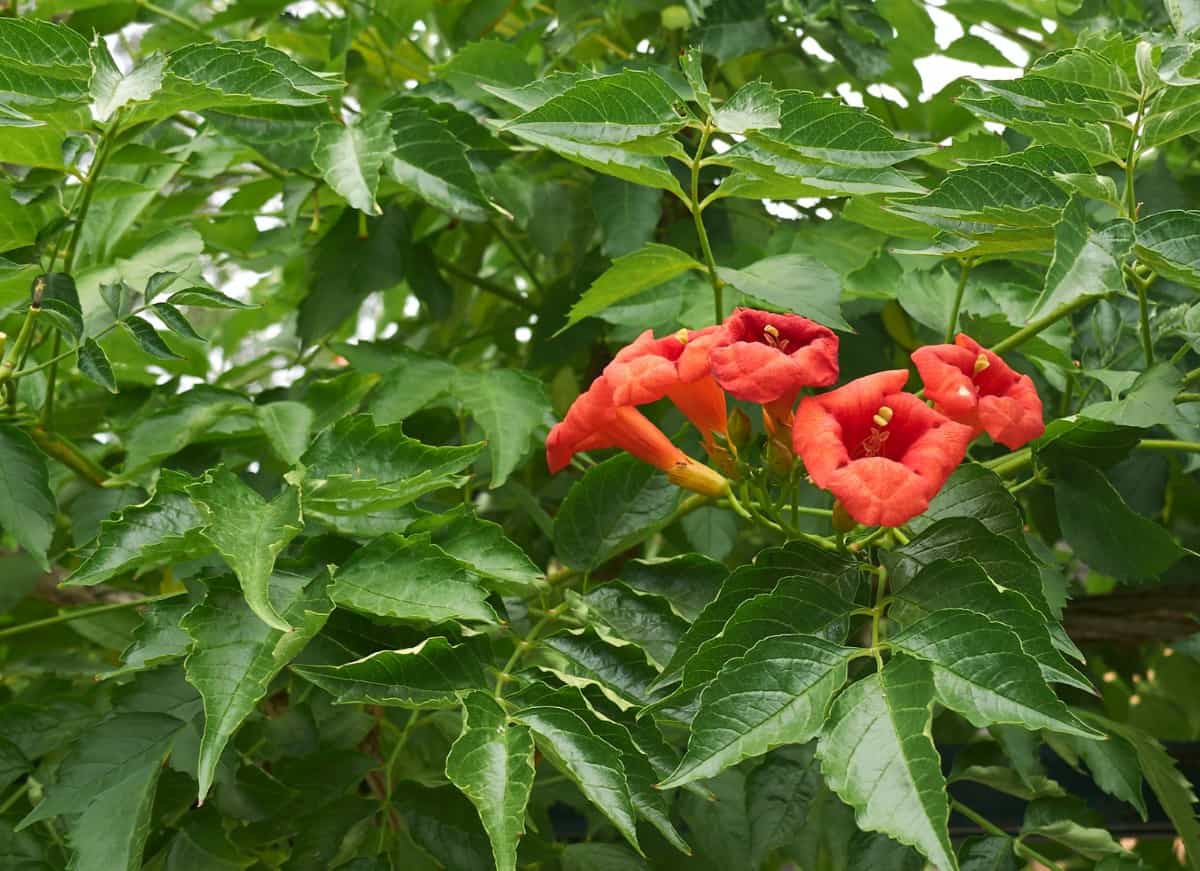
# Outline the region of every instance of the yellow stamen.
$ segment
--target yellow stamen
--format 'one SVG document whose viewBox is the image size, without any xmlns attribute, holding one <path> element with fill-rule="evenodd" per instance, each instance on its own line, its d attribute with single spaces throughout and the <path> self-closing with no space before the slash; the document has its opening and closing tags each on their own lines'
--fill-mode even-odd
<svg viewBox="0 0 1200 871">
<path fill-rule="evenodd" d="M 881 406 L 877 412 L 873 417 L 873 421 L 878 427 L 883 428 L 889 424 L 894 414 L 893 410 L 887 406 Z"/>
<path fill-rule="evenodd" d="M 686 344 L 689 339 L 689 332 L 687 328 L 682 328 L 673 335 L 677 340 L 684 344 Z"/>
<path fill-rule="evenodd" d="M 774 339 L 778 339 L 779 335 L 778 329 L 774 326 L 770 324 L 766 324 L 763 329 L 764 333 Z"/>
<path fill-rule="evenodd" d="M 985 354 L 981 352 L 976 358 L 973 369 L 974 374 L 977 375 L 983 372 L 990 366 L 990 362 Z"/>
</svg>

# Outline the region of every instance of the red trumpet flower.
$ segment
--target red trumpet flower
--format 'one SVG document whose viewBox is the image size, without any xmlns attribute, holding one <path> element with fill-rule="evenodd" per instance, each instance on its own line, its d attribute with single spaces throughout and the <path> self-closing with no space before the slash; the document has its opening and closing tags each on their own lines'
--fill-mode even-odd
<svg viewBox="0 0 1200 871">
<path fill-rule="evenodd" d="M 737 310 L 725 321 L 710 353 L 711 369 L 717 383 L 737 398 L 760 404 L 772 404 L 785 401 L 789 407 L 802 388 L 807 386 L 828 387 L 838 379 L 838 338 L 830 329 L 797 315 L 781 314 L 743 308 Z"/>
<path fill-rule="evenodd" d="M 986 431 L 995 441 L 1015 450 L 1041 435 L 1045 429 L 1040 398 L 1031 379 L 1014 371 L 997 355 L 983 348 L 968 336 L 959 333 L 954 344 L 926 346 L 914 352 L 911 357 L 924 382 L 926 395 L 935 402 L 938 411 L 950 418 L 972 428 L 974 436 Z"/>
<path fill-rule="evenodd" d="M 712 432 L 727 436 L 727 415 L 725 394 L 710 374 L 708 358 L 709 349 L 718 337 L 718 326 L 696 331 L 683 330 L 657 340 L 648 329 L 628 346 L 622 349 L 604 371 L 604 376 L 611 386 L 615 404 L 634 406 L 657 401 L 665 397 L 675 404 L 700 432 L 709 453 L 726 455 L 713 441 Z"/>
<path fill-rule="evenodd" d="M 797 411 L 793 431 L 794 446 L 815 484 L 833 493 L 851 517 L 866 525 L 898 526 L 922 512 L 964 456 L 973 431 L 939 414 L 911 394 L 900 392 L 908 378 L 907 370 L 890 370 L 860 378 L 828 393 L 804 398 Z"/>
<path fill-rule="evenodd" d="M 613 447 L 621 448 L 643 461 L 667 472 L 669 478 L 679 486 L 711 496 L 719 496 L 728 491 L 728 482 L 722 475 L 685 454 L 668 439 L 664 433 L 633 407 L 616 404 L 613 400 L 612 389 L 606 378 L 601 375 L 572 405 L 564 419 L 551 430 L 546 443 L 547 462 L 551 472 L 556 473 L 567 466 L 574 453 Z"/>
</svg>

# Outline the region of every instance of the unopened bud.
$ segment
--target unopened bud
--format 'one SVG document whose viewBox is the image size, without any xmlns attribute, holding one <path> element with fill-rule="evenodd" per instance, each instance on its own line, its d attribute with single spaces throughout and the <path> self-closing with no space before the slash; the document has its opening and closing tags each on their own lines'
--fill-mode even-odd
<svg viewBox="0 0 1200 871">
<path fill-rule="evenodd" d="M 685 461 L 677 462 L 667 470 L 668 479 L 677 486 L 698 493 L 715 498 L 726 494 L 730 491 L 729 481 L 717 471 L 704 464 L 689 458 Z"/>
<path fill-rule="evenodd" d="M 990 362 L 985 353 L 981 352 L 977 357 L 974 364 L 973 371 L 976 376 L 986 370 L 990 366 Z"/>
<path fill-rule="evenodd" d="M 730 444 L 740 451 L 748 445 L 753 433 L 753 425 L 748 415 L 740 408 L 736 408 L 729 414 L 727 426 L 727 436 Z"/>
</svg>

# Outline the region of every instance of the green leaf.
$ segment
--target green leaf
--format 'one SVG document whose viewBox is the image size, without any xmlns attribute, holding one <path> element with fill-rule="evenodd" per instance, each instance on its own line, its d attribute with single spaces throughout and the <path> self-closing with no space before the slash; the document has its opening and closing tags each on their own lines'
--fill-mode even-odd
<svg viewBox="0 0 1200 871">
<path fill-rule="evenodd" d="M 392 147 L 391 116 L 384 112 L 371 112 L 358 117 L 348 124 L 330 122 L 317 127 L 313 161 L 328 185 L 355 209 L 371 215 L 382 215 L 382 210 L 374 198 L 380 179 L 380 170 Z"/>
<path fill-rule="evenodd" d="M 1200 821 L 1196 816 L 1196 798 L 1190 780 L 1179 770 L 1176 762 L 1157 739 L 1136 727 L 1088 714 L 1089 721 L 1124 738 L 1132 744 L 1137 755 L 1141 771 L 1159 803 L 1173 824 L 1185 848 L 1188 867 L 1193 871 L 1200 871 Z"/>
<path fill-rule="evenodd" d="M 6 18 L 0 25 L 0 86 L 6 94 L 6 101 L 11 100 L 21 107 L 34 112 L 55 110 L 85 99 L 90 68 L 87 41 L 76 31 L 64 25 L 28 18 Z"/>
<path fill-rule="evenodd" d="M 10 425 L 0 425 L 0 525 L 45 570 L 49 570 L 47 554 L 54 532 L 57 509 L 55 498 L 49 487 L 49 475 L 45 456 L 24 432 Z"/>
<path fill-rule="evenodd" d="M 245 303 L 213 289 L 198 286 L 177 291 L 166 300 L 171 304 L 205 308 L 243 310 L 259 309 L 258 305 Z"/>
<path fill-rule="evenodd" d="M 96 801 L 103 805 L 106 794 L 123 792 L 130 782 L 143 782 L 149 770 L 159 770 L 176 737 L 185 724 L 180 719 L 160 713 L 128 712 L 112 714 L 84 734 L 71 748 L 58 767 L 56 780 L 45 796 L 19 824 L 18 829 L 58 816 L 85 813 Z"/>
<path fill-rule="evenodd" d="M 801 159 L 789 154 L 778 153 L 747 139 L 736 144 L 723 154 L 710 156 L 707 160 L 713 163 L 732 167 L 739 171 L 727 177 L 712 195 L 715 199 L 728 196 L 786 198 L 867 195 L 889 193 L 924 194 L 927 190 L 905 173 L 889 167 L 847 167 Z M 855 200 L 862 207 L 864 200 Z"/>
<path fill-rule="evenodd" d="M 198 333 L 184 315 L 175 307 L 168 303 L 162 302 L 152 304 L 152 309 L 171 331 L 185 338 L 206 342 L 205 338 Z"/>
<path fill-rule="evenodd" d="M 570 843 L 561 852 L 561 864 L 563 871 L 648 871 L 648 866 L 643 859 L 623 845 L 607 843 Z"/>
<path fill-rule="evenodd" d="M 492 623 L 497 621 L 496 615 L 487 602 L 487 592 L 465 566 L 431 543 L 427 535 L 405 537 L 393 534 L 379 537 L 358 551 L 337 570 L 329 595 L 337 605 L 362 613 L 402 620 L 435 622 L 458 619 Z"/>
<path fill-rule="evenodd" d="M 1033 448 L 1038 459 L 1053 466 L 1063 458 L 1072 458 L 1084 460 L 1098 467 L 1112 466 L 1124 459 L 1138 443 L 1142 434 L 1138 429 L 1090 419 L 1078 415 L 1049 422 L 1043 436 L 1033 443 Z"/>
<path fill-rule="evenodd" d="M 634 183 L 667 190 L 682 198 L 684 193 L 677 179 L 661 156 L 636 152 L 630 147 L 615 146 L 578 142 L 570 139 L 539 134 L 525 128 L 512 128 L 508 130 L 528 143 L 544 148 L 596 172 L 612 176 Z"/>
<path fill-rule="evenodd" d="M 194 604 L 185 595 L 167 600 L 153 602 L 145 608 L 141 615 L 142 623 L 133 633 L 132 642 L 121 654 L 122 668 L 109 673 L 106 678 L 139 671 L 182 658 L 190 651 L 191 639 L 180 625 L 181 619 Z"/>
<path fill-rule="evenodd" d="M 579 569 L 592 569 L 646 537 L 670 517 L 679 500 L 679 490 L 654 468 L 627 454 L 621 454 L 592 468 L 571 489 L 554 520 L 554 541 L 558 555 L 567 566 Z"/>
<path fill-rule="evenodd" d="M 608 818 L 627 841 L 640 851 L 636 831 L 636 818 L 621 756 L 617 749 L 597 736 L 582 717 L 567 708 L 550 705 L 523 707 L 512 717 L 531 730 L 539 747 L 552 764 L 572 780 L 589 800 Z"/>
<path fill-rule="evenodd" d="M 815 258 L 804 254 L 785 254 L 764 258 L 742 269 L 719 267 L 718 274 L 720 278 L 767 307 L 797 313 L 830 327 L 842 330 L 853 331 L 840 311 L 841 280 L 838 274 Z"/>
<path fill-rule="evenodd" d="M 368 408 L 376 423 L 381 426 L 399 423 L 449 390 L 459 372 L 458 368 L 444 360 L 417 353 L 404 348 L 390 355 L 396 359 L 396 364 L 385 371 L 381 380 L 370 396 Z M 352 361 L 356 359 L 347 349 L 347 354 Z"/>
<path fill-rule="evenodd" d="M 839 99 L 820 97 L 808 92 L 788 90 L 776 93 L 781 105 L 778 129 L 762 130 L 751 134 L 749 138 L 757 144 L 804 158 L 850 167 L 871 168 L 886 167 L 935 150 L 936 145 L 898 139 L 882 122 L 865 111 L 848 107 Z"/>
<path fill-rule="evenodd" d="M 1054 694 L 1044 681 L 1036 661 L 1023 651 L 1020 640 L 1011 629 L 977 612 L 943 607 L 911 624 L 888 640 L 895 649 L 930 663 L 938 699 L 946 706 L 962 714 L 974 725 L 1008 724 L 1092 737 L 1098 734 L 1077 719 Z"/>
<path fill-rule="evenodd" d="M 65 582 L 64 586 L 93 586 L 132 571 L 143 572 L 162 565 L 186 561 L 209 551 L 209 544 L 198 534 L 203 522 L 202 515 L 184 489 L 188 480 L 178 473 L 164 471 L 153 496 L 140 504 L 127 508 L 102 522 L 94 549 Z"/>
<path fill-rule="evenodd" d="M 765 82 L 756 81 L 745 84 L 740 88 L 713 113 L 713 121 L 719 130 L 732 134 L 743 134 L 752 130 L 779 128 L 782 103 L 773 88 Z"/>
<path fill-rule="evenodd" d="M 309 681 L 334 696 L 338 704 L 356 703 L 414 708 L 441 708 L 455 706 L 461 693 L 484 687 L 485 679 L 481 663 L 474 649 L 465 644 L 453 645 L 443 637 L 430 637 L 414 647 L 400 650 L 381 650 L 366 657 L 341 665 L 294 666 L 293 670 Z"/>
<path fill-rule="evenodd" d="M 982 837 L 973 837 L 964 842 L 959 854 L 959 866 L 962 871 L 1021 871 L 1013 849 L 1013 840 L 1002 834 Z"/>
<path fill-rule="evenodd" d="M 934 686 L 928 665 L 902 656 L 894 656 L 882 670 L 855 682 L 836 699 L 818 743 L 818 755 L 829 786 L 854 810 L 859 829 L 879 832 L 921 851 L 939 870 L 954 871 L 958 867 L 948 833 L 949 804 L 938 754 L 931 737 Z"/>
<path fill-rule="evenodd" d="M 511 369 L 494 369 L 483 372 L 462 372 L 456 376 L 453 386 L 454 395 L 485 432 L 492 464 L 491 488 L 495 489 L 505 483 L 529 450 L 537 432 L 545 423 L 551 412 L 550 403 L 541 380 Z"/>
<path fill-rule="evenodd" d="M 117 382 L 109 359 L 99 344 L 89 337 L 85 339 L 78 349 L 77 356 L 77 367 L 81 373 L 95 383 L 114 394 L 118 392 Z"/>
<path fill-rule="evenodd" d="M 1158 524 L 1132 511 L 1102 473 L 1092 465 L 1074 459 L 1063 459 L 1055 463 L 1054 489 L 1059 521 L 1063 535 L 1078 557 L 1097 571 L 1123 580 L 1144 580 L 1158 576 L 1181 558 L 1185 552 L 1166 529 Z"/>
<path fill-rule="evenodd" d="M 780 747 L 763 757 L 760 763 L 746 779 L 746 815 L 750 824 L 750 854 L 747 858 L 751 867 L 759 868 L 772 852 L 795 841 L 796 834 L 811 821 L 815 823 L 815 814 L 810 817 L 810 809 L 818 789 L 822 786 L 815 741 L 802 745 Z"/>
<path fill-rule="evenodd" d="M 662 195 L 660 190 L 626 181 L 610 176 L 600 176 L 593 181 L 591 203 L 603 236 L 603 252 L 611 258 L 617 258 L 640 249 L 650 242 L 661 217 Z"/>
<path fill-rule="evenodd" d="M 1196 241 L 1200 236 L 1200 211 L 1168 210 L 1155 213 L 1139 220 L 1136 226 L 1136 252 L 1139 259 L 1165 278 L 1193 287 L 1200 287 L 1200 245 Z"/>
<path fill-rule="evenodd" d="M 203 801 L 209 792 L 223 751 L 236 731 L 266 694 L 273 679 L 294 658 L 322 628 L 332 608 L 326 593 L 328 575 L 324 568 L 312 578 L 277 571 L 270 579 L 271 609 L 293 628 L 285 633 L 266 624 L 251 609 L 238 586 L 220 578 L 209 581 L 205 599 L 185 615 L 181 624 L 196 644 L 185 663 L 187 680 L 198 690 L 204 702 L 205 724 L 198 757 L 199 800 Z"/>
<path fill-rule="evenodd" d="M 895 600 L 887 615 L 902 625 L 917 621 L 942 608 L 955 608 L 973 611 L 1005 625 L 1017 635 L 1022 650 L 1037 662 L 1046 681 L 1068 684 L 1086 692 L 1094 691 L 1086 677 L 1067 661 L 1054 645 L 1045 617 L 1031 602 L 1018 592 L 998 586 L 976 561 L 968 559 L 957 561 L 937 561 L 924 568 L 912 581 L 895 594 Z"/>
<path fill-rule="evenodd" d="M 89 89 L 92 100 L 91 109 L 93 118 L 98 122 L 108 122 L 115 112 L 130 103 L 148 100 L 161 88 L 166 57 L 156 54 L 149 57 L 127 75 L 120 71 L 108 50 L 106 42 L 99 35 L 95 35 L 90 48 L 91 74 Z"/>
<path fill-rule="evenodd" d="M 665 282 L 690 270 L 703 270 L 704 266 L 690 256 L 676 248 L 656 243 L 650 243 L 639 250 L 616 259 L 607 271 L 595 280 L 571 310 L 566 323 L 559 333 L 586 318 L 599 314 L 612 305 Z"/>
<path fill-rule="evenodd" d="M 849 614 L 854 606 L 833 590 L 808 577 L 784 577 L 772 590 L 742 601 L 718 634 L 704 641 L 684 663 L 680 684 L 660 705 L 681 704 L 714 679 L 726 663 L 747 653 L 756 643 L 770 636 L 790 634 L 815 635 L 832 642 L 845 640 Z"/>
<path fill-rule="evenodd" d="M 1141 372 L 1129 386 L 1122 391 L 1119 399 L 1090 404 L 1081 410 L 1080 414 L 1093 420 L 1106 421 L 1124 426 L 1136 427 L 1149 429 L 1158 426 L 1174 426 L 1187 427 L 1189 423 L 1176 408 L 1175 397 L 1183 387 L 1181 376 L 1173 365 L 1163 362 Z"/>
<path fill-rule="evenodd" d="M 414 522 L 405 531 L 409 534 L 430 532 L 432 543 L 456 559 L 467 565 L 491 587 L 502 593 L 513 595 L 526 595 L 543 584 L 544 574 L 521 548 L 505 536 L 502 527 L 490 521 L 484 520 L 464 508 L 437 514 L 431 514 Z"/>
<path fill-rule="evenodd" d="M 1084 202 L 1078 197 L 1072 197 L 1055 229 L 1054 256 L 1046 275 L 1043 291 L 1030 314 L 1031 319 L 1081 299 L 1105 296 L 1123 291 L 1125 286 L 1122 267 L 1133 248 L 1133 224 L 1125 219 L 1114 219 L 1095 231 L 1089 227 Z"/>
<path fill-rule="evenodd" d="M 705 81 L 703 67 L 703 52 L 695 46 L 690 46 L 680 54 L 680 65 L 686 79 L 692 90 L 698 104 L 705 114 L 711 116 L 714 111 L 711 95 Z"/>
<path fill-rule="evenodd" d="M 289 465 L 297 465 L 308 446 L 314 418 L 313 411 L 307 406 L 299 402 L 284 400 L 257 406 L 256 411 L 259 424 L 270 445 L 278 457 Z"/>
<path fill-rule="evenodd" d="M 993 534 L 1004 536 L 1018 542 L 1022 542 L 1024 524 L 1018 505 L 997 474 L 976 463 L 966 463 L 957 468 L 930 503 L 926 511 L 908 523 L 913 532 L 923 532 L 939 520 L 956 517 L 967 517 L 976 519 Z"/>
<path fill-rule="evenodd" d="M 188 487 L 188 493 L 199 505 L 205 523 L 201 532 L 237 575 L 248 605 L 267 625 L 284 632 L 292 629 L 273 608 L 268 587 L 278 554 L 303 530 L 300 491 L 289 485 L 270 503 L 230 471 L 222 467 L 208 473 L 201 482 Z"/>
<path fill-rule="evenodd" d="M 463 699 L 464 712 L 462 733 L 451 748 L 446 760 L 446 775 L 474 804 L 488 833 L 498 871 L 515 871 L 518 842 L 525 831 L 525 813 L 534 781 L 534 744 L 528 727 L 510 722 L 505 710 L 485 692 L 472 692 Z"/>
<path fill-rule="evenodd" d="M 455 90 L 471 100 L 488 99 L 488 93 L 482 88 L 487 85 L 513 88 L 525 85 L 535 78 L 535 73 L 525 59 L 525 52 L 518 45 L 498 39 L 489 39 L 467 44 L 458 49 L 445 63 L 436 68 L 439 75 L 450 83 Z"/>
<path fill-rule="evenodd" d="M 579 80 L 566 90 L 507 123 L 503 129 L 512 132 L 558 137 L 586 143 L 607 144 L 626 143 L 636 139 L 675 132 L 683 126 L 684 119 L 675 107 L 680 98 L 667 82 L 652 71 L 627 69 L 615 74 Z"/>
<path fill-rule="evenodd" d="M 1142 790 L 1143 776 L 1137 752 L 1131 742 L 1110 730 L 1106 730 L 1106 740 L 1100 741 L 1081 738 L 1074 736 L 1056 736 L 1053 747 L 1060 743 L 1070 750 L 1072 754 L 1085 762 L 1092 778 L 1101 789 L 1113 796 L 1132 805 L 1138 812 L 1143 820 L 1147 820 L 1147 808 Z M 1098 719 L 1084 718 L 1091 724 L 1104 731 L 1104 722 Z"/>
<path fill-rule="evenodd" d="M 672 611 L 667 600 L 657 596 L 639 594 L 621 582 L 614 582 L 597 587 L 578 597 L 579 609 L 589 622 L 598 622 L 614 635 L 641 648 L 660 667 L 669 661 L 680 638 L 686 630 L 688 624 Z"/>
<path fill-rule="evenodd" d="M 583 630 L 578 632 L 566 631 L 555 634 L 542 640 L 534 656 L 532 664 L 553 674 L 564 682 L 574 686 L 594 685 L 608 698 L 621 709 L 645 705 L 655 698 L 650 686 L 658 675 L 642 652 L 632 645 L 619 646 L 607 643 L 591 631 Z"/>
<path fill-rule="evenodd" d="M 387 168 L 396 181 L 432 204 L 462 219 L 483 222 L 488 216 L 488 203 L 481 190 L 478 179 L 466 155 L 466 148 L 447 126 L 419 107 L 399 108 L 393 112 L 391 123 L 393 134 Z"/>
<path fill-rule="evenodd" d="M 729 661 L 700 695 L 700 706 L 691 727 L 687 751 L 677 768 L 660 786 L 669 789 L 713 775 L 745 759 L 761 755 L 777 745 L 806 742 L 819 733 L 830 701 L 847 679 L 847 665 L 853 651 L 814 636 L 782 635 L 764 639 L 738 658 Z"/>
<path fill-rule="evenodd" d="M 139 316 L 130 316 L 120 322 L 144 352 L 158 359 L 165 360 L 180 360 L 185 358 L 170 348 L 158 333 L 150 322 Z"/>
<path fill-rule="evenodd" d="M 677 557 L 636 560 L 626 563 L 621 569 L 619 578 L 635 590 L 665 598 L 674 611 L 690 623 L 696 619 L 710 601 L 715 598 L 728 571 L 721 563 L 698 554 L 684 554 Z"/>
<path fill-rule="evenodd" d="M 1038 798 L 1026 807 L 1021 833 L 1038 834 L 1059 842 L 1078 854 L 1093 860 L 1098 860 L 1110 855 L 1121 855 L 1127 852 L 1106 829 L 1087 825 L 1078 821 L 1088 813 L 1088 807 L 1080 798 Z"/>
</svg>

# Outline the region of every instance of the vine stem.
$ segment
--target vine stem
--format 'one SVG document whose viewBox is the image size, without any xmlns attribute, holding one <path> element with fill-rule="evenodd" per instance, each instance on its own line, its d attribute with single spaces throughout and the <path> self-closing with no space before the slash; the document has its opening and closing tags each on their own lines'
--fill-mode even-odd
<svg viewBox="0 0 1200 871">
<path fill-rule="evenodd" d="M 955 337 L 962 302 L 968 277 L 974 264 L 974 258 L 967 258 L 963 261 L 947 328 L 944 339 L 945 343 L 952 343 Z"/>
<path fill-rule="evenodd" d="M 973 822 L 990 835 L 1011 838 L 1009 834 L 976 811 L 955 799 L 951 799 L 951 806 L 954 811 Z M 1053 871 L 1060 868 L 1059 864 L 1017 839 L 1013 839 L 1015 852 L 1044 866 Z"/>
<path fill-rule="evenodd" d="M 724 281 L 718 276 L 717 267 L 703 220 L 703 209 L 699 194 L 699 179 L 705 151 L 712 133 L 711 122 L 706 122 L 702 129 L 699 141 L 691 163 L 691 176 L 689 209 L 692 213 L 700 246 L 705 260 L 713 290 L 715 322 L 720 323 L 724 318 L 723 293 Z"/>
<path fill-rule="evenodd" d="M 1143 117 L 1147 95 L 1145 87 L 1139 90 L 1138 105 L 1131 132 L 1129 150 L 1125 163 L 1125 206 L 1126 216 L 1132 223 L 1137 220 L 1137 206 L 1135 190 L 1135 171 L 1139 156 L 1138 149 L 1141 122 Z M 1134 279 L 1139 307 L 1139 329 L 1146 367 L 1154 366 L 1155 358 L 1152 336 L 1149 319 L 1149 307 L 1148 290 L 1151 279 L 1146 281 L 1140 280 L 1134 272 Z"/>
<path fill-rule="evenodd" d="M 534 624 L 527 635 L 516 642 L 515 649 L 502 668 L 496 679 L 493 695 L 498 699 L 502 698 L 505 684 L 511 679 L 511 672 L 522 657 L 532 646 L 544 628 L 566 610 L 568 604 L 564 602 L 546 612 L 538 622 Z"/>
<path fill-rule="evenodd" d="M 152 603 L 184 595 L 187 591 L 179 591 L 140 598 L 127 601 L 77 609 L 59 614 L 53 617 L 26 623 L 0 630 L 0 638 L 5 638 L 59 624 L 104 613 Z"/>
<path fill-rule="evenodd" d="M 435 262 L 440 269 L 486 292 L 493 294 L 533 313 L 538 312 L 538 307 L 515 290 L 511 290 L 482 277 L 475 275 L 437 257 Z"/>
<path fill-rule="evenodd" d="M 994 353 L 999 354 L 1015 348 L 1093 300 L 1087 297 L 1083 297 L 1067 303 L 1044 316 L 1039 318 L 995 345 L 990 350 Z"/>
</svg>

